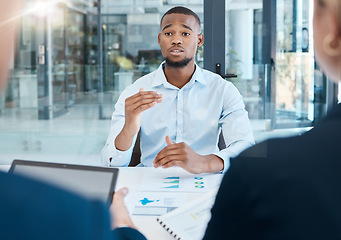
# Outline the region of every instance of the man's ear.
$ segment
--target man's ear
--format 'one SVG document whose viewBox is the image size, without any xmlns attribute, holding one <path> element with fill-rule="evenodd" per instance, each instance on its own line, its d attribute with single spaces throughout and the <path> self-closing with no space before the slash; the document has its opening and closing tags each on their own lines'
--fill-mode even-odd
<svg viewBox="0 0 341 240">
<path fill-rule="evenodd" d="M 333 8 L 328 15 L 328 21 L 329 23 L 327 27 L 328 27 L 328 33 L 325 37 L 323 43 L 323 47 L 326 53 L 331 56 L 340 56 L 341 54 L 341 38 L 340 23 L 337 15 L 334 9 Z"/>
<path fill-rule="evenodd" d="M 158 43 L 160 46 L 160 39 L 161 33 L 159 33 L 158 36 Z"/>
<path fill-rule="evenodd" d="M 203 45 L 204 41 L 204 36 L 201 32 L 199 35 L 198 33 L 198 43 L 197 47 L 201 47 Z"/>
</svg>

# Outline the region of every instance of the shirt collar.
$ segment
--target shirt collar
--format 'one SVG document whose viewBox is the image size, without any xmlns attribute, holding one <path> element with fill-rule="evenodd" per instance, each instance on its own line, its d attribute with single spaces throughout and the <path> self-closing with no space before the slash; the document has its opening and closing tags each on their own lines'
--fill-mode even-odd
<svg viewBox="0 0 341 240">
<path fill-rule="evenodd" d="M 168 83 L 164 73 L 163 68 L 165 64 L 165 62 L 163 61 L 155 72 L 154 79 L 152 85 L 154 87 L 162 85 L 167 86 L 172 86 L 172 85 Z M 193 85 L 195 83 L 193 82 L 198 82 L 204 85 L 207 85 L 207 81 L 204 77 L 203 69 L 202 69 L 195 63 L 196 70 L 195 71 L 190 81 Z"/>
</svg>

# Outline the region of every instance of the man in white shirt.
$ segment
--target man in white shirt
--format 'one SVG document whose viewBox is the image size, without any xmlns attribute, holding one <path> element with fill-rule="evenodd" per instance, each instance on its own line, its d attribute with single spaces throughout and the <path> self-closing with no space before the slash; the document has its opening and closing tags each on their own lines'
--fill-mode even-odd
<svg viewBox="0 0 341 240">
<path fill-rule="evenodd" d="M 161 20 L 161 32 L 158 37 L 158 42 L 165 60 L 157 70 L 139 79 L 122 93 L 116 104 L 112 119 L 111 130 L 107 141 L 102 151 L 102 162 L 109 166 L 125 166 L 129 164 L 137 133 L 141 132 L 141 165 L 167 168 L 174 166 L 179 166 L 192 173 L 214 172 L 225 171 L 229 168 L 229 159 L 254 144 L 254 140 L 251 126 L 241 95 L 233 85 L 216 74 L 200 68 L 194 61 L 197 48 L 202 46 L 204 38 L 200 30 L 200 18 L 189 9 L 182 7 L 174 7 L 164 14 Z M 219 150 L 217 145 L 221 129 L 222 130 L 227 148 Z"/>
</svg>

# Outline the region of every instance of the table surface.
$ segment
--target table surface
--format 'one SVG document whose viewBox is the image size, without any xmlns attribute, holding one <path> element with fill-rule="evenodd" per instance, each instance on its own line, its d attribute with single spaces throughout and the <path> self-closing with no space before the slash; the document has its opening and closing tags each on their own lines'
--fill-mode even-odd
<svg viewBox="0 0 341 240">
<path fill-rule="evenodd" d="M 160 168 L 156 169 L 151 167 L 120 167 L 118 177 L 115 189 L 119 189 L 123 187 L 128 187 L 130 193 L 138 192 L 142 181 L 145 176 L 163 176 L 166 174 L 170 174 L 182 177 L 190 176 L 194 176 L 194 174 L 191 174 L 184 170 L 180 168 L 174 168 L 164 169 Z M 150 240 L 175 240 L 166 230 L 164 230 L 156 220 L 157 216 L 140 216 L 132 215 L 132 219 L 136 227 Z M 178 194 L 186 197 L 190 201 L 199 197 L 204 193 L 175 192 L 174 192 L 174 194 Z M 8 171 L 11 165 L 0 165 L 0 171 Z"/>
<path fill-rule="evenodd" d="M 128 187 L 130 192 L 137 192 L 144 177 L 149 175 L 154 176 L 156 175 L 163 176 L 166 174 L 171 174 L 182 177 L 189 176 L 195 176 L 180 168 L 174 168 L 164 169 L 160 168 L 156 169 L 151 167 L 127 167 L 123 168 L 119 168 L 119 174 L 116 187 L 115 189 L 119 189 L 123 187 Z M 158 240 L 163 239 L 168 240 L 175 240 L 166 230 L 164 230 L 156 220 L 157 216 L 138 216 L 132 215 L 132 219 L 136 227 L 150 240 Z M 186 195 L 188 201 L 190 201 L 201 196 L 205 193 L 202 193 L 175 192 L 174 194 Z"/>
</svg>

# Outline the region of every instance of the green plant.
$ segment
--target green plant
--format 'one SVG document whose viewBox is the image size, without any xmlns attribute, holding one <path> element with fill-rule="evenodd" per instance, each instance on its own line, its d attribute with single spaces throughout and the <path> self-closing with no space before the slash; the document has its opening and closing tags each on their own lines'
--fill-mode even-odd
<svg viewBox="0 0 341 240">
<path fill-rule="evenodd" d="M 241 61 L 239 57 L 238 58 L 238 53 L 235 51 L 234 51 L 230 46 L 226 55 L 227 57 L 227 61 L 226 65 L 227 73 L 230 74 L 234 74 L 238 75 L 238 78 L 240 78 L 242 74 L 241 67 L 240 68 Z"/>
</svg>

